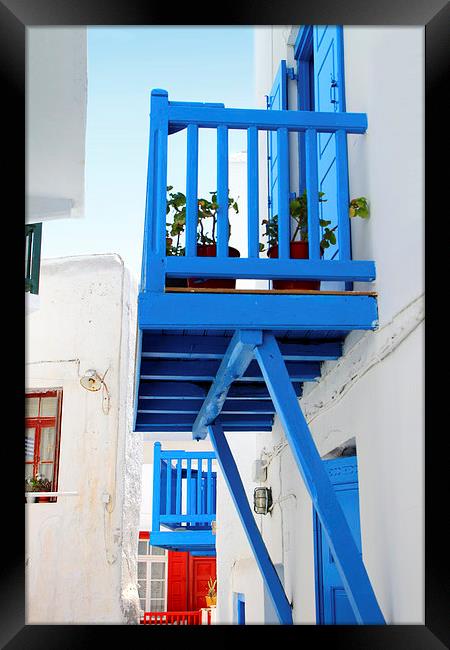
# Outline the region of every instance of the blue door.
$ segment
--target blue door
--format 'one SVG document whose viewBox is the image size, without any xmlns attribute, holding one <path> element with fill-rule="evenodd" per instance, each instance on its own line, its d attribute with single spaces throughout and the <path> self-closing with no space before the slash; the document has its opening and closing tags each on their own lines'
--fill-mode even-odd
<svg viewBox="0 0 450 650">
<path fill-rule="evenodd" d="M 317 624 L 358 624 L 350 605 L 324 533 L 316 513 L 314 511 L 314 530 L 316 582 L 316 612 Z M 358 478 L 356 457 L 344 457 L 324 462 L 339 501 L 351 530 L 358 549 L 361 555 L 361 543 L 359 509 Z"/>
<path fill-rule="evenodd" d="M 345 112 L 344 66 L 343 61 L 343 38 L 342 27 L 330 25 L 319 26 L 315 25 L 313 31 L 314 81 L 314 110 L 322 112 Z M 331 221 L 330 229 L 337 225 L 337 184 L 335 135 L 327 133 L 318 133 L 318 169 L 319 191 L 324 192 L 326 201 L 321 203 L 321 219 Z M 324 259 L 333 259 L 337 255 L 339 247 L 339 232 L 334 231 L 337 241 L 336 245 L 331 246 L 324 251 Z"/>
<path fill-rule="evenodd" d="M 269 219 L 278 214 L 278 184 L 277 161 L 277 135 L 276 131 L 268 131 L 268 161 L 269 207 Z M 287 83 L 286 60 L 281 60 L 267 103 L 267 108 L 271 110 L 287 110 L 288 106 L 287 101 Z"/>
</svg>

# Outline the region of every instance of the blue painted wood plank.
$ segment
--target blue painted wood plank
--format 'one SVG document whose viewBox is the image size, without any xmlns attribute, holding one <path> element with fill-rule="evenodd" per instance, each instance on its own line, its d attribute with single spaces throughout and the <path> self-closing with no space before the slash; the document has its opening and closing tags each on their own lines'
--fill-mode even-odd
<svg viewBox="0 0 450 650">
<path fill-rule="evenodd" d="M 250 127 L 247 132 L 247 156 L 248 160 L 247 165 L 247 216 L 248 238 L 248 258 L 259 258 L 259 196 L 258 151 L 258 132 L 256 127 Z"/>
<path fill-rule="evenodd" d="M 154 425 L 150 424 L 140 424 L 138 420 L 134 431 L 138 433 L 148 434 L 155 437 L 154 439 L 162 434 L 169 433 L 169 434 L 178 433 L 186 434 L 182 439 L 192 441 L 192 425 L 188 424 L 180 425 L 171 424 L 167 425 L 158 424 Z M 255 426 L 251 424 L 249 426 L 229 424 L 225 423 L 223 426 L 224 431 L 228 432 L 255 433 Z M 257 430 L 259 432 L 268 432 L 272 431 L 273 422 L 269 425 L 258 425 Z"/>
<path fill-rule="evenodd" d="M 200 548 L 204 547 L 209 548 L 215 548 L 215 537 L 211 531 L 191 531 L 151 532 L 150 535 L 150 544 L 160 547 L 164 547 L 166 546 L 178 548 L 181 550 L 187 550 L 187 547 L 194 548 Z"/>
<path fill-rule="evenodd" d="M 159 442 L 155 442 L 154 447 L 153 474 L 153 491 L 152 514 L 152 531 L 160 531 L 160 525 L 159 521 L 161 505 L 160 494 L 161 478 L 161 462 L 160 457 L 161 445 Z"/>
<path fill-rule="evenodd" d="M 207 359 L 222 359 L 230 341 L 229 337 L 209 336 L 167 336 L 155 335 L 150 332 L 144 332 L 141 356 L 145 358 Z M 336 360 L 342 355 L 342 341 L 331 342 L 283 341 L 277 340 L 284 359 L 290 361 L 313 360 Z"/>
<path fill-rule="evenodd" d="M 191 467 L 192 461 L 189 456 L 187 460 L 187 464 L 186 493 L 186 511 L 188 515 L 193 514 L 192 507 L 192 471 Z"/>
<path fill-rule="evenodd" d="M 196 419 L 196 414 L 184 414 L 172 413 L 168 414 L 148 413 L 140 413 L 138 421 L 140 425 L 160 425 L 166 427 L 172 425 L 182 425 L 193 426 Z M 259 430 L 259 426 L 267 426 L 273 422 L 273 416 L 264 414 L 250 414 L 243 413 L 234 415 L 226 414 L 220 414 L 221 422 L 225 425 L 230 424 L 234 426 L 254 426 L 255 430 Z M 168 497 L 171 488 L 167 487 Z"/>
<path fill-rule="evenodd" d="M 198 398 L 204 400 L 211 384 L 207 382 L 203 385 L 185 382 L 155 381 L 141 381 L 139 388 L 139 398 L 152 399 L 166 398 L 182 400 L 187 399 Z M 265 385 L 261 384 L 244 383 L 240 384 L 232 385 L 228 394 L 230 398 L 239 399 L 239 400 L 270 399 L 270 395 Z M 302 391 L 302 385 L 297 382 L 292 384 L 297 396 L 300 396 Z"/>
<path fill-rule="evenodd" d="M 167 469 L 166 492 L 166 515 L 171 514 L 172 492 L 171 493 L 172 487 L 172 466 L 169 460 L 167 463 Z"/>
<path fill-rule="evenodd" d="M 184 360 L 164 359 L 145 359 L 141 361 L 141 378 L 149 380 L 162 379 L 172 380 L 215 381 L 221 362 L 217 360 L 194 360 L 188 359 Z M 320 376 L 320 364 L 316 361 L 287 361 L 287 367 L 293 381 L 312 381 Z M 261 371 L 256 362 L 252 362 L 244 373 L 234 381 L 248 381 L 255 382 L 264 380 Z"/>
<path fill-rule="evenodd" d="M 161 450 L 160 455 L 161 458 L 180 459 L 195 459 L 202 458 L 211 459 L 215 458 L 214 452 L 200 451 L 202 452 L 191 452 L 175 450 Z M 194 473 L 197 471 L 193 469 Z M 184 469 L 183 472 L 184 475 Z"/>
<path fill-rule="evenodd" d="M 158 400 L 154 399 L 150 400 L 144 399 L 139 402 L 138 409 L 140 413 L 172 413 L 197 414 L 203 404 L 203 400 Z M 236 400 L 226 399 L 223 405 L 222 412 L 228 414 L 237 414 L 241 413 L 254 414 L 273 414 L 275 410 L 273 403 L 269 400 Z"/>
<path fill-rule="evenodd" d="M 273 334 L 264 334 L 263 344 L 255 349 L 255 355 L 260 365 L 273 400 L 275 404 L 293 455 L 325 532 L 352 608 L 359 624 L 381 624 L 385 622 L 374 593 L 368 576 L 350 529 L 319 454 L 297 399 L 291 387 L 291 383 L 282 357 Z"/>
<path fill-rule="evenodd" d="M 207 128 L 215 128 L 220 125 L 225 125 L 229 128 L 245 130 L 253 126 L 261 130 L 276 130 L 280 128 L 286 128 L 291 131 L 301 131 L 311 128 L 326 132 L 333 132 L 338 129 L 343 129 L 349 133 L 364 133 L 367 128 L 367 115 L 363 113 L 333 113 L 309 111 L 294 111 L 251 109 L 217 108 L 197 108 L 193 106 L 168 106 L 170 126 L 186 126 L 190 124 L 196 124 L 200 127 Z"/>
<path fill-rule="evenodd" d="M 339 259 L 343 261 L 351 259 L 350 223 L 349 212 L 349 205 L 348 168 L 347 143 L 347 137 L 345 131 L 338 130 L 335 137 L 336 155 L 337 193 L 337 217 L 338 227 L 337 232 L 339 251 Z"/>
<path fill-rule="evenodd" d="M 187 129 L 187 168 L 186 191 L 186 243 L 185 252 L 186 256 L 192 257 L 196 255 L 197 249 L 197 232 L 198 210 L 198 127 L 194 124 L 190 124 Z"/>
<path fill-rule="evenodd" d="M 182 487 L 182 483 L 181 478 L 182 474 L 181 469 L 182 471 L 182 459 L 178 459 L 176 465 L 177 470 L 176 483 L 176 512 L 178 515 L 181 514 Z"/>
<path fill-rule="evenodd" d="M 213 382 L 204 403 L 195 420 L 192 431 L 194 440 L 204 439 L 207 434 L 207 426 L 214 421 L 220 413 L 230 387 L 233 382 L 244 375 L 254 356 L 253 352 L 255 345 L 261 341 L 261 333 L 241 332 L 237 331 L 232 338 L 223 359 L 217 368 Z M 226 422 L 226 416 L 222 417 Z"/>
<path fill-rule="evenodd" d="M 309 255 L 310 260 L 320 261 L 320 240 L 319 217 L 319 203 L 318 198 L 319 194 L 318 177 L 317 142 L 317 132 L 312 129 L 307 129 L 305 136 L 306 174 L 307 207 L 308 229 Z"/>
<path fill-rule="evenodd" d="M 289 160 L 288 137 L 288 131 L 284 128 L 280 128 L 277 133 L 277 176 L 278 198 L 278 255 L 280 259 L 285 260 L 289 259 L 290 255 L 290 224 L 289 201 Z"/>
<path fill-rule="evenodd" d="M 374 329 L 378 326 L 376 298 L 369 296 L 303 295 L 261 295 L 255 296 L 247 294 L 148 294 L 139 294 L 138 317 L 140 328 L 160 326 L 168 329 L 175 328 L 207 327 L 211 329 L 233 326 L 237 329 L 260 329 L 275 330 L 279 329 L 306 330 L 325 330 L 344 331 Z"/>
<path fill-rule="evenodd" d="M 319 279 L 323 281 L 344 280 L 370 282 L 375 279 L 375 265 L 373 261 L 351 260 L 352 261 L 309 259 L 273 259 L 231 258 L 219 260 L 205 257 L 188 258 L 172 256 L 164 259 L 163 264 L 169 277 L 203 277 L 257 279 L 281 279 L 285 278 L 302 279 Z"/>
<path fill-rule="evenodd" d="M 293 624 L 291 607 L 277 573 L 271 560 L 249 505 L 243 484 L 235 461 L 220 425 L 210 425 L 208 429 L 209 436 L 215 450 L 217 459 L 228 487 L 247 537 L 267 588 L 280 623 L 285 624 Z"/>
<path fill-rule="evenodd" d="M 201 496 L 202 496 L 201 492 L 202 484 L 202 465 L 203 461 L 200 457 L 197 461 L 197 479 L 196 477 L 197 485 L 197 513 L 198 515 L 202 514 L 202 501 Z"/>
<path fill-rule="evenodd" d="M 229 224 L 228 217 L 228 128 L 224 126 L 217 127 L 217 201 L 219 206 L 217 212 L 217 258 L 223 258 L 228 257 Z"/>
<path fill-rule="evenodd" d="M 212 481 L 213 483 L 212 472 L 212 459 L 208 457 L 207 462 L 207 514 L 215 514 L 215 505 L 213 502 L 213 488 Z"/>
</svg>

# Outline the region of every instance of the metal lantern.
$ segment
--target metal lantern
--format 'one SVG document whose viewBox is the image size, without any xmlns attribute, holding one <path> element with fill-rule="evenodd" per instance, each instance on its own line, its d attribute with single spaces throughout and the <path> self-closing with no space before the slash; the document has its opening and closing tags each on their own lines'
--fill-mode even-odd
<svg viewBox="0 0 450 650">
<path fill-rule="evenodd" d="M 267 514 L 272 506 L 272 493 L 271 488 L 263 487 L 258 487 L 254 489 L 254 511 L 258 514 Z"/>
</svg>

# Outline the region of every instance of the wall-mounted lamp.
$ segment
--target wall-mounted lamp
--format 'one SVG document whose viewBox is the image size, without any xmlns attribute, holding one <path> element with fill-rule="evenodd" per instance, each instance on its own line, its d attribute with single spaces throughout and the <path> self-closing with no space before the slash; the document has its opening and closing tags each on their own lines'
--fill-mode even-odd
<svg viewBox="0 0 450 650">
<path fill-rule="evenodd" d="M 108 370 L 108 368 L 104 374 L 102 378 L 95 369 L 88 369 L 80 379 L 80 384 L 87 390 L 94 392 L 99 390 L 103 387 L 105 394 L 104 398 L 102 402 L 102 408 L 104 413 L 107 414 L 109 413 L 110 405 L 110 394 L 104 379 Z"/>
<path fill-rule="evenodd" d="M 263 487 L 258 487 L 254 489 L 254 511 L 258 514 L 267 514 L 270 510 L 272 506 L 272 493 L 271 488 Z"/>
</svg>

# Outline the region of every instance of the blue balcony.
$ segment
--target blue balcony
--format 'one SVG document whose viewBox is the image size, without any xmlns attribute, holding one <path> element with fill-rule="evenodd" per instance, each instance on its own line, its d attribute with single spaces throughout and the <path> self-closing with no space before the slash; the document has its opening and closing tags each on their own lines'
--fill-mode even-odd
<svg viewBox="0 0 450 650">
<path fill-rule="evenodd" d="M 214 452 L 161 451 L 161 445 L 158 441 L 154 446 L 154 477 L 153 484 L 152 529 L 150 533 L 150 541 L 152 545 L 176 551 L 189 551 L 193 554 L 207 555 L 215 553 L 215 534 L 213 530 L 213 523 L 216 519 L 216 489 L 217 475 L 213 468 Z"/>
<path fill-rule="evenodd" d="M 347 151 L 347 134 L 363 134 L 368 126 L 366 114 L 303 111 L 251 110 L 227 108 L 220 104 L 171 102 L 165 90 L 152 90 L 147 195 L 141 282 L 138 304 L 138 339 L 135 402 L 135 430 L 144 432 L 190 431 L 215 376 L 231 337 L 236 330 L 262 330 L 272 332 L 280 345 L 296 395 L 301 396 L 303 382 L 319 379 L 321 361 L 339 358 L 345 336 L 352 330 L 374 329 L 377 324 L 377 298 L 369 285 L 367 291 L 353 291 L 353 282 L 371 283 L 375 278 L 375 263 L 369 260 L 351 259 Z M 233 385 L 223 406 L 221 421 L 225 431 L 267 431 L 271 429 L 275 410 L 256 361 Z M 248 192 L 247 221 L 248 245 L 239 258 L 228 256 L 229 227 L 227 206 L 228 192 L 228 134 L 233 128 L 247 131 L 247 180 Z M 198 207 L 199 131 L 205 128 L 217 130 L 217 203 L 216 256 L 200 257 L 197 249 Z M 166 255 L 167 156 L 168 137 L 184 128 L 187 132 L 186 212 L 184 255 Z M 304 133 L 306 189 L 308 200 L 308 259 L 290 259 L 291 221 L 289 211 L 289 133 Z M 261 215 L 259 211 L 259 166 L 258 134 L 262 130 L 270 135 L 272 156 L 276 150 L 276 163 L 272 163 L 277 177 L 278 247 L 277 258 L 268 258 L 259 252 Z M 332 259 L 320 252 L 321 206 L 313 197 L 318 197 L 318 144 L 324 136 L 334 136 L 336 185 L 335 202 L 338 250 Z M 173 287 L 174 280 L 201 279 L 310 280 L 345 283 L 346 290 L 255 290 Z"/>
</svg>

